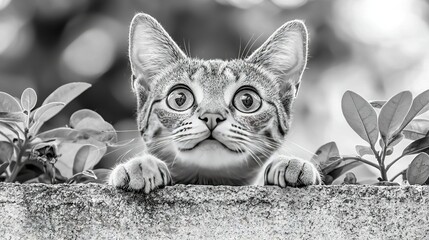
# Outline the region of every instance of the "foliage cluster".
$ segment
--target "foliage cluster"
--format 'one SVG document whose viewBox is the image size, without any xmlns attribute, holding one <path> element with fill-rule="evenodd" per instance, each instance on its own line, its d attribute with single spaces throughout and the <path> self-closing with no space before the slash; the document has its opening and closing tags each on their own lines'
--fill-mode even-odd
<svg viewBox="0 0 429 240">
<path fill-rule="evenodd" d="M 394 180 L 400 175 L 411 184 L 429 184 L 429 119 L 416 118 L 429 110 L 429 89 L 417 96 L 413 99 L 411 92 L 405 91 L 399 93 L 391 98 L 387 101 L 375 101 L 369 102 L 359 95 L 348 90 L 343 96 L 342 101 L 342 112 L 347 122 L 350 126 L 368 145 L 356 145 L 356 149 L 357 155 L 348 156 L 340 155 L 338 148 L 335 142 L 328 143 L 319 148 L 312 160 L 324 175 L 326 184 L 331 184 L 334 180 L 353 168 L 358 166 L 363 163 L 375 168 L 379 171 L 380 175 L 378 179 L 377 185 L 395 185 Z M 416 155 L 410 165 L 405 169 L 390 179 L 388 179 L 387 174 L 390 168 L 396 163 L 404 157 L 409 155 Z M 394 152 L 396 145 L 405 139 L 413 140 L 402 152 L 399 156 L 391 160 L 387 158 Z M 344 180 L 345 184 L 356 184 L 357 180 L 355 174 L 348 172 Z M 373 159 L 367 159 L 367 156 Z"/>
<path fill-rule="evenodd" d="M 40 106 L 36 108 L 37 100 L 37 93 L 31 88 L 25 89 L 19 99 L 0 91 L 0 180 L 8 182 L 33 183 L 46 183 L 101 182 L 109 174 L 109 169 L 92 169 L 105 154 L 108 146 L 116 147 L 117 136 L 115 129 L 99 115 L 92 110 L 84 109 L 76 112 L 70 117 L 69 126 L 56 128 L 41 132 L 42 126 L 49 120 L 57 114 L 71 101 L 91 86 L 90 84 L 77 82 L 64 85 L 58 88 L 47 97 Z"/>
</svg>

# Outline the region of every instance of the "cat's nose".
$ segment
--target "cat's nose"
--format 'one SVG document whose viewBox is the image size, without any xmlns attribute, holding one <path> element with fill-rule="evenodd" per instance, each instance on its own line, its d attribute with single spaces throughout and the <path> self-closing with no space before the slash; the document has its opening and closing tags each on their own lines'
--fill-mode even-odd
<svg viewBox="0 0 429 240">
<path fill-rule="evenodd" d="M 216 113 L 204 113 L 198 118 L 203 121 L 204 121 L 207 126 L 210 130 L 212 130 L 221 122 L 225 120 L 225 117 L 220 114 Z"/>
</svg>

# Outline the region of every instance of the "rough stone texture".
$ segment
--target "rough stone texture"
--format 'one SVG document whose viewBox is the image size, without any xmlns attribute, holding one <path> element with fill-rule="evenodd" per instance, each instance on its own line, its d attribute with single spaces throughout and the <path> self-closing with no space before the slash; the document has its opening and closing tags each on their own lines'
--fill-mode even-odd
<svg viewBox="0 0 429 240">
<path fill-rule="evenodd" d="M 90 184 L 86 185 L 25 185 L 0 183 L 0 239 L 274 239 L 278 238 L 285 239 L 423 239 L 429 237 L 429 187 L 324 186 L 310 187 L 302 189 L 269 187 L 246 187 L 178 186 L 164 188 L 148 195 L 127 192 L 103 185 Z"/>
</svg>

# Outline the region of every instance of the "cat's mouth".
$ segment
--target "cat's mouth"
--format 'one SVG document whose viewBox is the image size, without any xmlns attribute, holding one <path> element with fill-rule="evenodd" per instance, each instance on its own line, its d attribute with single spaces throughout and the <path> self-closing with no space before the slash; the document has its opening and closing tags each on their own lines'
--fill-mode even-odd
<svg viewBox="0 0 429 240">
<path fill-rule="evenodd" d="M 231 152 L 236 153 L 240 153 L 244 152 L 242 151 L 231 149 L 224 144 L 213 137 L 212 134 L 210 136 L 203 140 L 198 143 L 191 148 L 179 148 L 179 151 L 185 152 L 194 150 L 195 149 L 200 149 L 202 148 L 203 150 L 214 151 L 218 149 L 225 149 Z"/>
</svg>

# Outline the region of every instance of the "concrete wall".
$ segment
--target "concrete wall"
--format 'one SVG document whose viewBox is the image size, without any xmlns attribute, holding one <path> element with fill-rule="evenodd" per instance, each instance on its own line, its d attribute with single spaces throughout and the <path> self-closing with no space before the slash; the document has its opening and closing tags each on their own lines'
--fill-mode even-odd
<svg viewBox="0 0 429 240">
<path fill-rule="evenodd" d="M 102 185 L 25 185 L 0 183 L 0 239 L 171 239 L 323 239 L 429 239 L 429 187 L 320 186 L 301 189 L 269 187 L 240 187 L 180 186 L 168 187 L 149 195 L 126 192 Z"/>
</svg>

